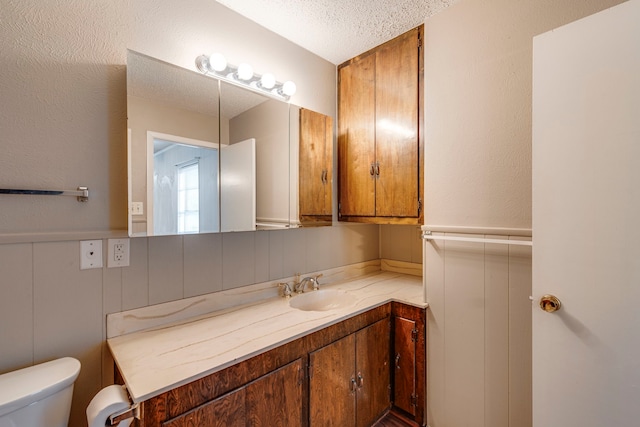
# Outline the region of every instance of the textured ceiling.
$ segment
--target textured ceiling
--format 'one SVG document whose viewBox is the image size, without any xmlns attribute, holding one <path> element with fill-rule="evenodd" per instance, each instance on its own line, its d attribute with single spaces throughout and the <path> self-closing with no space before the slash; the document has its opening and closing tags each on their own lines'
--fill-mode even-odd
<svg viewBox="0 0 640 427">
<path fill-rule="evenodd" d="M 339 64 L 405 32 L 425 22 L 427 18 L 459 0 L 217 0 L 218 2 L 302 47 L 335 64 Z"/>
</svg>

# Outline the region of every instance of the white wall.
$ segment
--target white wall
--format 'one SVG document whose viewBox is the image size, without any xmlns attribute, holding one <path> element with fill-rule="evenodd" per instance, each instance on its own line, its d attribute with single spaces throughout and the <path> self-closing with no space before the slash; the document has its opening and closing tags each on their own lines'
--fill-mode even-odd
<svg viewBox="0 0 640 427">
<path fill-rule="evenodd" d="M 621 2 L 617 0 L 463 0 L 426 21 L 425 26 L 425 223 L 433 229 L 451 231 L 458 227 L 472 227 L 475 238 L 492 233 L 526 235 L 531 233 L 531 120 L 532 40 L 533 36 Z M 531 303 L 531 250 L 518 247 L 450 242 L 428 243 L 423 246 L 427 300 L 430 305 L 428 324 L 428 414 L 430 427 L 484 426 L 489 427 L 526 427 L 531 425 Z"/>
<path fill-rule="evenodd" d="M 292 102 L 335 117 L 336 91 L 335 66 L 257 26 L 210 0 L 163 1 L 139 0 L 3 0 L 0 12 L 0 91 L 2 98 L 0 105 L 0 182 L 2 187 L 69 188 L 85 185 L 91 188 L 90 201 L 82 205 L 70 197 L 0 196 L 0 325 L 0 373 L 61 356 L 75 356 L 83 365 L 75 392 L 70 426 L 85 426 L 85 407 L 99 388 L 112 382 L 113 364 L 103 347 L 105 314 L 288 276 L 294 274 L 379 258 L 378 226 L 354 225 L 325 228 L 216 235 L 140 238 L 131 239 L 131 267 L 79 270 L 79 239 L 125 236 L 127 189 L 126 132 L 126 51 L 130 48 L 192 69 L 196 55 L 219 49 L 232 62 L 249 61 L 258 72 L 272 71 L 281 79 L 294 79 L 299 89 Z"/>
</svg>

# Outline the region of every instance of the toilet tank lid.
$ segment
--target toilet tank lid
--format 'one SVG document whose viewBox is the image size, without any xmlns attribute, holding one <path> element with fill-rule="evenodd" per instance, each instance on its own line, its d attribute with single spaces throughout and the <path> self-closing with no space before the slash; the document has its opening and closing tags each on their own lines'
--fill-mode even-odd
<svg viewBox="0 0 640 427">
<path fill-rule="evenodd" d="M 0 375 L 0 416 L 7 414 L 42 399 L 63 389 L 72 384 L 76 379 L 80 370 L 80 361 L 70 357 L 65 357 Z"/>
</svg>

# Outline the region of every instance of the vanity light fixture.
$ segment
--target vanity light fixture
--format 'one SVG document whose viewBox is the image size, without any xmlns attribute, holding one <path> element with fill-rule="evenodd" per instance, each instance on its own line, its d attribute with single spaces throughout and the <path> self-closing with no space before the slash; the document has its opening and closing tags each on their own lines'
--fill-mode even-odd
<svg viewBox="0 0 640 427">
<path fill-rule="evenodd" d="M 206 75 L 212 75 L 216 77 L 236 84 L 249 86 L 250 87 L 288 101 L 291 96 L 295 94 L 297 89 L 295 83 L 291 81 L 287 81 L 283 83 L 277 81 L 272 73 L 266 73 L 261 75 L 255 73 L 250 65 L 246 63 L 242 63 L 237 66 L 228 63 L 223 55 L 219 53 L 214 53 L 210 55 L 201 55 L 196 58 L 196 66 L 199 71 Z"/>
</svg>

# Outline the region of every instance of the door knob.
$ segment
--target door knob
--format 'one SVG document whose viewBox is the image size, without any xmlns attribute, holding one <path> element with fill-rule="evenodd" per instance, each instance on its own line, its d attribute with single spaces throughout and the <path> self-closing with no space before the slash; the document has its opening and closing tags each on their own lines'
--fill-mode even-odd
<svg viewBox="0 0 640 427">
<path fill-rule="evenodd" d="M 543 295 L 540 300 L 540 308 L 545 311 L 550 313 L 559 310 L 561 307 L 561 302 L 556 296 L 552 295 Z"/>
</svg>

